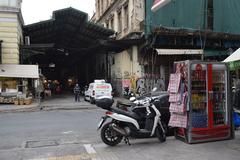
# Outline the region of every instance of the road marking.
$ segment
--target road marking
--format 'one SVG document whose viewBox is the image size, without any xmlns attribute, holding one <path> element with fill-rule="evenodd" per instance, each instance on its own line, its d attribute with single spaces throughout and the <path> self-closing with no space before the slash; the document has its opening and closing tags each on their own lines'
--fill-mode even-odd
<svg viewBox="0 0 240 160">
<path fill-rule="evenodd" d="M 84 154 L 76 155 L 70 155 L 55 157 L 42 158 L 28 159 L 31 160 L 85 160 L 87 159 L 90 160 L 88 159 L 95 160 L 97 159 L 93 156 L 96 156 L 92 154 L 93 155 L 86 154 L 88 153 L 82 153 Z"/>
<path fill-rule="evenodd" d="M 91 144 L 84 144 L 84 146 L 86 150 L 89 154 L 96 154 L 96 152 L 94 148 L 93 148 Z"/>
<path fill-rule="evenodd" d="M 62 134 L 69 134 L 74 132 L 72 131 L 65 131 L 67 132 L 62 132 Z"/>
<path fill-rule="evenodd" d="M 102 160 L 98 157 L 96 157 L 96 153 L 97 153 L 95 149 L 93 148 L 91 144 L 84 144 L 84 146 L 86 150 L 89 155 L 93 155 L 91 156 L 92 158 L 92 160 Z"/>
<path fill-rule="evenodd" d="M 40 158 L 28 159 L 31 160 L 79 160 L 86 159 L 97 160 L 101 160 L 101 158 L 99 157 L 97 157 L 97 153 L 93 146 L 90 144 L 85 144 L 83 145 L 87 153 L 83 153 L 78 155 L 69 155 L 56 157 Z"/>
</svg>

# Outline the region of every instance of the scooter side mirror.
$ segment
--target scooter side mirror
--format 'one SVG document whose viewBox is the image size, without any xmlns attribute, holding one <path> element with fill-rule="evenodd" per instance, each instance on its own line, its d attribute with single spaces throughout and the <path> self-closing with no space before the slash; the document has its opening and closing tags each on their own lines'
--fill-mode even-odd
<svg viewBox="0 0 240 160">
<path fill-rule="evenodd" d="M 157 87 L 155 87 L 152 89 L 152 93 L 153 92 L 157 91 Z"/>
<path fill-rule="evenodd" d="M 130 97 L 129 101 L 130 100 L 132 102 L 136 100 L 136 97 Z"/>
</svg>

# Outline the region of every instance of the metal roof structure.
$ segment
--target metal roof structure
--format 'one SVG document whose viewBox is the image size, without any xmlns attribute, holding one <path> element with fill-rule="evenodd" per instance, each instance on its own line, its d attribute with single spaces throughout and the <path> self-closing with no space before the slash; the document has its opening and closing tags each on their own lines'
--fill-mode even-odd
<svg viewBox="0 0 240 160">
<path fill-rule="evenodd" d="M 67 50 L 68 52 L 82 54 L 87 53 L 88 49 L 100 43 L 101 40 L 106 40 L 110 36 L 114 34 L 114 31 L 105 28 L 96 24 L 92 23 L 88 21 L 88 15 L 85 13 L 70 7 L 70 8 L 61 9 L 53 12 L 52 19 L 24 26 L 23 28 L 24 32 L 24 36 L 30 36 L 30 41 L 31 45 L 23 47 L 24 48 L 31 48 L 32 43 L 36 50 L 36 44 L 44 44 L 45 47 L 47 43 L 48 44 L 54 44 L 54 49 Z"/>
<path fill-rule="evenodd" d="M 133 45 L 144 43 L 144 36 L 140 33 L 133 33 L 126 37 L 116 41 L 117 33 L 112 30 L 103 27 L 97 24 L 88 21 L 88 15 L 85 13 L 73 8 L 66 8 L 60 10 L 54 11 L 51 19 L 24 26 L 23 31 L 25 38 L 25 45 L 21 46 L 21 52 L 20 56 L 22 64 L 38 64 L 42 74 L 44 74 L 48 79 L 66 81 L 68 77 L 74 77 L 78 79 L 83 83 L 89 82 L 89 80 L 96 78 L 96 66 L 96 62 L 100 54 L 108 55 L 108 53 L 112 54 L 117 53 L 129 48 Z M 103 65 L 101 64 L 103 70 Z"/>
</svg>

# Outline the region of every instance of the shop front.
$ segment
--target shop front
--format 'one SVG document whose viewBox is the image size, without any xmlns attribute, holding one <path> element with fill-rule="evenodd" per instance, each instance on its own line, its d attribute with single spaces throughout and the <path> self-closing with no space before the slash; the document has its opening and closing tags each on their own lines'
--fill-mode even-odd
<svg viewBox="0 0 240 160">
<path fill-rule="evenodd" d="M 33 96 L 34 98 L 33 92 L 39 85 L 39 75 L 38 66 L 36 65 L 11 65 L 4 64 L 0 65 L 0 103 L 3 104 L 30 104 L 32 100 Z"/>
<path fill-rule="evenodd" d="M 176 127 L 176 138 L 183 140 L 188 143 L 194 143 L 212 141 L 230 139 L 234 137 L 232 114 L 231 95 L 230 84 L 229 69 L 227 63 L 197 61 L 182 61 L 180 62 L 175 62 L 174 67 L 175 72 L 171 75 L 168 90 L 170 94 L 169 100 L 171 116 L 169 124 L 171 126 Z"/>
<path fill-rule="evenodd" d="M 156 47 L 157 55 L 154 66 L 160 66 L 160 70 L 161 70 L 160 74 L 160 78 L 164 80 L 165 86 L 168 86 L 169 80 L 169 76 L 173 71 L 174 70 L 173 65 L 175 61 L 182 61 L 187 59 L 200 60 L 202 59 L 203 54 L 203 50 L 199 49 L 157 49 Z"/>
<path fill-rule="evenodd" d="M 240 79 L 240 49 L 237 50 L 230 55 L 230 56 L 226 58 L 223 62 L 225 62 L 229 63 L 230 70 L 231 70 L 233 74 L 236 79 Z"/>
</svg>

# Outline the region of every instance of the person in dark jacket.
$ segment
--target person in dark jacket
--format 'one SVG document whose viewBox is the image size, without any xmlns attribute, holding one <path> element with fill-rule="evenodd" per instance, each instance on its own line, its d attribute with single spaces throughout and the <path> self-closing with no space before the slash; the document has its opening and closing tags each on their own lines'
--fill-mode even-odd
<svg viewBox="0 0 240 160">
<path fill-rule="evenodd" d="M 75 97 L 75 102 L 80 102 L 80 88 L 78 84 L 76 84 L 73 91 L 74 91 Z"/>
</svg>

